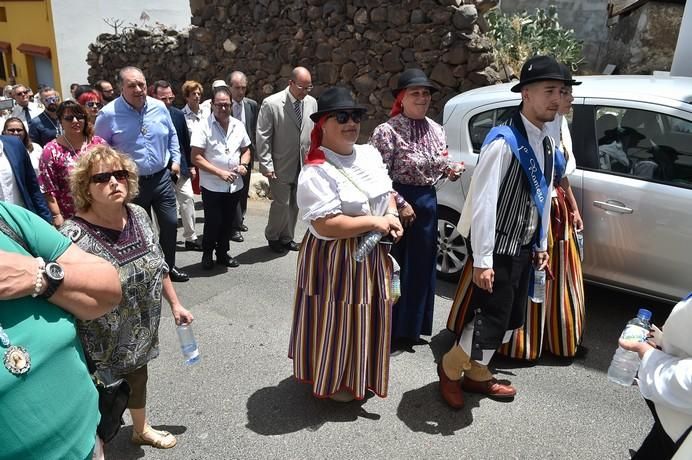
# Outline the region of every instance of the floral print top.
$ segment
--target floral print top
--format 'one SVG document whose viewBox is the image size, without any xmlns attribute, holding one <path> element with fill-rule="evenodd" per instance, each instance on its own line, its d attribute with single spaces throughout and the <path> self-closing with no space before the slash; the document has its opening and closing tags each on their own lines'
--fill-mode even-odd
<svg viewBox="0 0 692 460">
<path fill-rule="evenodd" d="M 127 204 L 128 217 L 126 225 L 122 231 L 101 227 L 76 216 L 66 221 L 59 230 L 85 251 L 105 259 L 114 265 L 119 272 L 122 291 L 122 300 L 114 310 L 95 320 L 78 321 L 77 328 L 85 352 L 91 357 L 104 381 L 111 381 L 137 370 L 158 356 L 158 331 L 161 312 L 163 277 L 168 271 L 156 234 L 152 229 L 150 220 L 143 208 L 133 204 Z"/>
<path fill-rule="evenodd" d="M 84 144 L 77 153 L 59 144 L 56 139 L 46 144 L 39 160 L 39 167 L 38 182 L 41 189 L 44 193 L 51 193 L 55 199 L 60 209 L 62 216 L 66 219 L 74 215 L 75 211 L 69 184 L 69 176 L 76 163 L 77 159 L 90 148 L 96 145 L 106 144 L 105 140 L 97 136 L 93 136 L 90 142 Z"/>
<path fill-rule="evenodd" d="M 388 168 L 390 176 L 395 183 L 420 186 L 432 186 L 444 174 L 450 163 L 447 153 L 445 135 L 442 127 L 429 118 L 419 120 L 411 119 L 400 113 L 376 127 L 368 142 L 379 150 L 385 164 Z"/>
</svg>

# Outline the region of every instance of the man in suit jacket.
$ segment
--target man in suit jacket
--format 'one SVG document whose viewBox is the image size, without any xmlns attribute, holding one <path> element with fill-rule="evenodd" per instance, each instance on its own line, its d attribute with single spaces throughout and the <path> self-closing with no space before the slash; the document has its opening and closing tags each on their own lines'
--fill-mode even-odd
<svg viewBox="0 0 692 460">
<path fill-rule="evenodd" d="M 44 197 L 39 188 L 38 182 L 28 154 L 20 139 L 14 136 L 0 135 L 0 200 L 22 206 L 38 215 L 48 222 L 52 224 L 53 219 Z"/>
<path fill-rule="evenodd" d="M 181 153 L 180 177 L 171 176 L 175 183 L 176 197 L 178 202 L 183 228 L 183 235 L 186 249 L 201 251 L 202 247 L 195 230 L 195 209 L 194 196 L 191 180 L 197 172 L 190 159 L 191 152 L 189 131 L 184 113 L 172 105 L 175 99 L 175 95 L 169 83 L 163 79 L 154 83 L 154 97 L 162 101 L 168 109 L 177 134 Z"/>
<path fill-rule="evenodd" d="M 237 71 L 233 71 L 229 78 L 232 101 L 232 116 L 240 121 L 245 125 L 246 131 L 251 141 L 250 149 L 252 157 L 251 164 L 246 166 L 248 173 L 243 179 L 244 184 L 238 205 L 238 209 L 232 234 L 231 239 L 235 241 L 243 241 L 243 237 L 240 234 L 240 230 L 247 231 L 247 227 L 243 223 L 246 212 L 248 195 L 250 187 L 250 177 L 256 150 L 256 132 L 258 112 L 258 106 L 256 101 L 245 97 L 247 89 L 247 77 L 243 72 Z"/>
<path fill-rule="evenodd" d="M 317 110 L 317 101 L 308 94 L 313 87 L 310 73 L 305 67 L 296 67 L 292 72 L 287 88 L 266 98 L 262 103 L 258 117 L 256 135 L 257 148 L 260 170 L 269 180 L 272 199 L 265 235 L 272 250 L 279 253 L 289 250 L 299 251 L 299 245 L 293 240 L 298 212 L 296 197 L 297 180 L 303 161 L 303 157 L 309 148 L 311 131 L 313 124 L 309 116 Z"/>
</svg>

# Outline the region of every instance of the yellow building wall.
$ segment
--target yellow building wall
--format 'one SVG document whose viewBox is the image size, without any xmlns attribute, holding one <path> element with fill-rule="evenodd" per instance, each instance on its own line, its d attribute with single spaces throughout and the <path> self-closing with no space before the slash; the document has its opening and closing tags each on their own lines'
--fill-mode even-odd
<svg viewBox="0 0 692 460">
<path fill-rule="evenodd" d="M 60 78 L 50 0 L 0 0 L 0 8 L 5 8 L 6 22 L 0 22 L 0 42 L 10 42 L 12 51 L 4 54 L 7 79 L 0 79 L 0 84 L 4 85 L 12 83 L 29 85 L 36 92 L 38 82 L 34 71 L 33 56 L 22 53 L 16 48 L 23 44 L 35 45 L 50 48 L 51 52 L 50 58 L 53 71 L 54 86 L 60 89 Z M 11 74 L 10 64 L 15 64 L 16 72 L 13 82 Z"/>
</svg>

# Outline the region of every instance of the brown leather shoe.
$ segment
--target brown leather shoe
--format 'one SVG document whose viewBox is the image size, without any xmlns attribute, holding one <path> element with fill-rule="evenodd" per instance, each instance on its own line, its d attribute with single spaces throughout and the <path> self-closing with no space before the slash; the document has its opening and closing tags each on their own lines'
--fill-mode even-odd
<svg viewBox="0 0 692 460">
<path fill-rule="evenodd" d="M 442 368 L 441 361 L 437 367 L 437 372 L 440 379 L 439 385 L 440 393 L 447 404 L 454 409 L 459 409 L 463 408 L 464 404 L 463 392 L 462 392 L 459 380 L 453 380 L 449 379 Z"/>
<path fill-rule="evenodd" d="M 510 384 L 500 383 L 497 379 L 493 378 L 487 381 L 477 381 L 464 377 L 461 384 L 461 388 L 467 392 L 484 394 L 493 399 L 505 400 L 514 398 L 516 394 L 516 389 Z"/>
</svg>

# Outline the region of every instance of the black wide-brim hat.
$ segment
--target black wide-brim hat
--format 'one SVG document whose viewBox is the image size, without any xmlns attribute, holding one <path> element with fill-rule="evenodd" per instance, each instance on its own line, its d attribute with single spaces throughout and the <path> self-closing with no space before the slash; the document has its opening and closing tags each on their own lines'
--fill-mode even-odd
<svg viewBox="0 0 692 460">
<path fill-rule="evenodd" d="M 571 80 L 571 76 L 567 79 L 560 64 L 554 58 L 547 56 L 534 56 L 526 61 L 523 65 L 520 74 L 520 81 L 511 88 L 511 92 L 520 92 L 523 87 L 528 84 L 540 81 L 551 80 L 564 81 L 567 85 Z"/>
<path fill-rule="evenodd" d="M 392 94 L 396 98 L 399 92 L 404 89 L 411 87 L 416 87 L 416 86 L 429 88 L 432 93 L 439 90 L 438 86 L 428 79 L 424 72 L 420 69 L 416 68 L 412 68 L 406 70 L 400 74 L 396 89 L 392 90 Z"/>
<path fill-rule="evenodd" d="M 582 84 L 582 82 L 573 79 L 573 77 L 570 68 L 566 65 L 560 62 L 560 66 L 563 72 L 563 74 L 568 81 L 565 83 L 569 86 L 577 86 Z"/>
<path fill-rule="evenodd" d="M 318 110 L 310 115 L 310 117 L 315 123 L 324 115 L 328 113 L 344 110 L 359 111 L 363 113 L 367 112 L 367 107 L 358 104 L 354 99 L 349 89 L 344 87 L 331 87 L 322 93 L 318 100 Z"/>
</svg>

